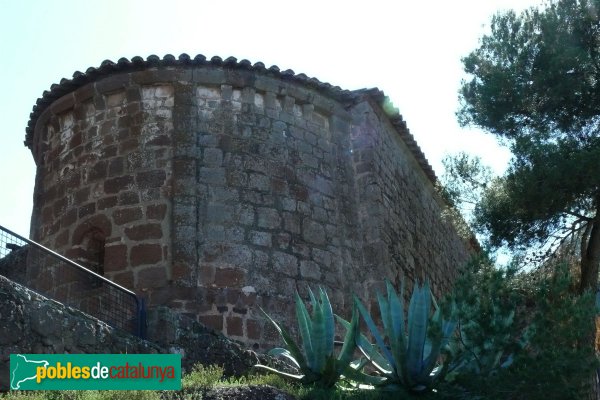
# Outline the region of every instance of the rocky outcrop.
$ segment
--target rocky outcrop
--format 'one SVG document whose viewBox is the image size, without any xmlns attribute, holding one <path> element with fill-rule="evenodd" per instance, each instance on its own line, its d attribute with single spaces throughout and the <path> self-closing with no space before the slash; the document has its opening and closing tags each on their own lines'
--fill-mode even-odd
<svg viewBox="0 0 600 400">
<path fill-rule="evenodd" d="M 285 367 L 272 358 L 245 348 L 239 343 L 226 338 L 223 334 L 205 326 L 183 315 L 177 313 L 166 307 L 159 307 L 149 311 L 148 316 L 148 339 L 173 353 L 182 353 L 182 368 L 189 371 L 192 366 L 198 363 L 205 365 L 218 365 L 223 367 L 225 376 L 239 376 L 247 374 L 253 366 L 259 363 L 273 365 L 280 369 Z"/>
<path fill-rule="evenodd" d="M 148 341 L 133 336 L 126 332 L 116 329 L 89 315 L 43 296 L 0 275 L 0 369 L 0 391 L 7 390 L 9 381 L 9 361 L 11 353 L 182 353 L 182 366 L 185 372 L 196 364 L 223 366 L 225 376 L 239 376 L 247 374 L 256 363 L 272 365 L 280 369 L 286 368 L 269 357 L 247 350 L 239 344 L 191 319 L 173 312 L 164 307 L 149 312 Z"/>
<path fill-rule="evenodd" d="M 84 313 L 42 296 L 0 275 L 0 354 L 0 390 L 7 390 L 9 381 L 9 361 L 11 353 L 162 353 L 166 351 L 156 345 L 115 329 L 104 323 Z"/>
<path fill-rule="evenodd" d="M 293 400 L 296 398 L 279 389 L 264 385 L 247 385 L 249 386 L 225 387 L 214 388 L 206 393 L 202 398 L 204 400 L 282 400 Z"/>
<path fill-rule="evenodd" d="M 0 275 L 17 282 L 24 282 L 26 277 L 26 266 L 29 246 L 15 247 L 4 257 L 0 259 Z"/>
</svg>

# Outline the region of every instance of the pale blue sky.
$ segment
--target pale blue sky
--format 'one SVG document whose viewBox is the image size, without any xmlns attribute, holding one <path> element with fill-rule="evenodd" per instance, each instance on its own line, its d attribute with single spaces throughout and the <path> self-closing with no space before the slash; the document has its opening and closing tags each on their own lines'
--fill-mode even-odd
<svg viewBox="0 0 600 400">
<path fill-rule="evenodd" d="M 502 170 L 508 158 L 506 150 L 497 147 L 492 137 L 458 127 L 454 114 L 457 108 L 457 92 L 462 74 L 460 59 L 476 46 L 492 14 L 499 9 L 522 8 L 540 3 L 532 0 L 431 0 L 426 2 L 408 1 L 233 1 L 150 1 L 106 0 L 101 2 L 61 0 L 0 0 L 0 72 L 4 79 L 0 107 L 2 122 L 0 152 L 0 179 L 3 189 L 0 198 L 0 224 L 28 237 L 35 169 L 29 150 L 23 146 L 24 132 L 32 107 L 44 91 L 64 77 L 70 78 L 75 70 L 85 71 L 90 66 L 97 67 L 105 59 L 140 56 L 188 53 L 192 57 L 199 53 L 207 56 L 236 57 L 301 72 L 346 89 L 378 87 L 389 95 L 437 173 L 441 174 L 441 159 L 445 153 L 463 150 L 477 153 L 498 170 Z"/>
</svg>

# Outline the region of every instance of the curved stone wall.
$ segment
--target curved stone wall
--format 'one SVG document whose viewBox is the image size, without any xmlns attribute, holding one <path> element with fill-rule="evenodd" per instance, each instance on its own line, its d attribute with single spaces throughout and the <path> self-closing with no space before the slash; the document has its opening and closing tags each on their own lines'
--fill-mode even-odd
<svg viewBox="0 0 600 400">
<path fill-rule="evenodd" d="M 347 311 L 351 292 L 369 298 L 385 277 L 397 282 L 401 276 L 432 281 L 438 293 L 451 282 L 457 266 L 468 258 L 468 246 L 441 217 L 444 204 L 434 191 L 434 174 L 399 115 L 384 112 L 384 95 L 376 89 L 350 92 L 293 73 L 233 59 L 193 59 L 183 55 L 177 61 L 172 57 L 110 61 L 51 88 L 34 108 L 26 139 L 38 167 L 31 230 L 33 238 L 147 297 L 150 305 L 166 305 L 250 344 L 267 347 L 279 340 L 258 311 L 257 304 L 284 321 L 293 316 L 292 295 L 296 289 L 305 295 L 307 286 L 325 286 L 338 310 Z"/>
</svg>

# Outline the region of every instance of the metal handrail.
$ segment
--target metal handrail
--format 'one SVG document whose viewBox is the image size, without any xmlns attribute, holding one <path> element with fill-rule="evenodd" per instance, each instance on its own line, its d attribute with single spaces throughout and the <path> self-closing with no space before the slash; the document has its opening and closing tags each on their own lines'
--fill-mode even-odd
<svg viewBox="0 0 600 400">
<path fill-rule="evenodd" d="M 135 334 L 143 338 L 144 334 L 143 321 L 140 320 L 143 313 L 144 303 L 134 292 L 100 275 L 78 264 L 71 260 L 36 242 L 26 238 L 1 225 L 0 224 L 0 229 L 24 242 L 65 263 L 79 270 L 85 274 L 92 276 L 108 285 L 113 287 L 131 297 L 135 302 L 136 310 L 136 314 L 138 321 Z"/>
</svg>

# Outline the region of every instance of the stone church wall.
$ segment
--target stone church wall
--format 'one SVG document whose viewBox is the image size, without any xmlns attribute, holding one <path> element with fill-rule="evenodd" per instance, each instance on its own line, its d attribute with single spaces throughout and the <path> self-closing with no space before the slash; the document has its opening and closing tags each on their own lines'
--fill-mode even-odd
<svg viewBox="0 0 600 400">
<path fill-rule="evenodd" d="M 434 190 L 435 176 L 398 114 L 387 115 L 385 99 L 379 90 L 345 91 L 303 76 L 242 61 L 198 58 L 192 60 L 182 56 L 106 63 L 56 87 L 42 98 L 33 112 L 26 141 L 38 166 L 31 229 L 31 237 L 146 297 L 150 307 L 164 305 L 257 348 L 267 348 L 280 340 L 261 314 L 257 306 L 293 325 L 293 292 L 306 296 L 307 287 L 324 286 L 340 314 L 348 314 L 352 292 L 368 301 L 386 277 L 397 284 L 401 277 L 430 280 L 437 295 L 449 287 L 457 267 L 467 259 L 470 248 L 440 216 L 445 205 Z M 39 274 L 31 279 L 52 279 Z"/>
</svg>

